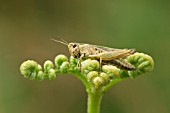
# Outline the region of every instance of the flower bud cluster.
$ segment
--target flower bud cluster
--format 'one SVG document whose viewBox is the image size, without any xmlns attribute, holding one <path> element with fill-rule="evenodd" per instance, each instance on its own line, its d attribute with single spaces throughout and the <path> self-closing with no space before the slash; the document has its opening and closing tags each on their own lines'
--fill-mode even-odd
<svg viewBox="0 0 170 113">
<path fill-rule="evenodd" d="M 154 62 L 152 58 L 148 55 L 141 53 L 136 53 L 127 57 L 126 58 L 125 60 L 135 66 L 136 70 L 132 71 L 128 71 L 122 70 L 121 69 L 120 74 L 122 78 L 125 77 L 129 77 L 134 78 L 138 76 L 142 75 L 147 72 L 152 71 L 154 67 Z"/>
<path fill-rule="evenodd" d="M 68 58 L 64 55 L 58 55 L 57 57 L 56 55 L 54 62 L 55 62 L 56 68 L 59 74 L 60 73 L 67 73 L 69 68 L 70 68 L 70 63 L 69 65 Z"/>
<path fill-rule="evenodd" d="M 85 77 L 89 83 L 97 89 L 107 85 L 116 78 L 121 79 L 129 77 L 134 78 L 145 73 L 150 71 L 154 68 L 154 64 L 153 59 L 149 56 L 145 54 L 141 53 L 136 53 L 134 54 L 129 56 L 124 59 L 126 61 L 132 64 L 136 69 L 137 70 L 122 70 L 115 66 L 107 64 L 100 66 L 100 64 L 98 60 L 88 59 L 81 61 L 81 65 L 80 67 L 76 67 L 78 66 L 77 64 L 79 59 L 77 59 L 71 56 L 70 58 L 70 62 L 68 62 L 68 58 L 64 55 L 59 55 L 55 57 L 54 63 L 54 65 L 52 61 L 48 60 L 45 62 L 43 67 L 44 69 L 44 71 L 43 71 L 41 66 L 36 62 L 32 60 L 29 60 L 22 63 L 20 67 L 21 74 L 25 76 L 24 77 L 32 79 L 36 79 L 41 80 L 45 78 L 52 80 L 56 78 L 56 74 L 65 73 L 69 73 L 71 70 L 71 72 L 76 74 L 76 72 L 80 73 L 81 71 L 81 76 L 85 76 Z"/>
<path fill-rule="evenodd" d="M 56 73 L 67 73 L 68 69 L 69 69 L 70 65 L 68 61 L 68 58 L 64 55 L 59 55 L 55 57 L 55 62 L 56 68 L 53 63 L 53 62 L 49 60 L 45 61 L 44 66 L 44 72 L 42 71 L 42 67 L 36 62 L 32 60 L 28 60 L 22 63 L 20 67 L 20 71 L 22 75 L 25 75 L 23 76 L 32 80 L 34 79 L 43 80 L 44 78 L 48 78 L 48 79 L 52 80 L 56 78 Z"/>
<path fill-rule="evenodd" d="M 25 78 L 30 78 L 31 80 L 36 79 L 42 80 L 44 76 L 43 72 L 42 71 L 42 67 L 36 62 L 32 60 L 28 60 L 24 62 L 23 62 L 20 67 L 20 71 L 22 75 L 24 75 Z"/>
<path fill-rule="evenodd" d="M 107 74 L 103 72 L 99 73 L 98 71 L 92 71 L 88 73 L 87 76 L 87 80 L 93 85 L 94 85 L 95 88 L 98 89 L 102 87 L 102 86 L 106 86 L 110 81 L 111 80 L 108 74 Z"/>
<path fill-rule="evenodd" d="M 117 67 L 110 65 L 105 65 L 101 67 L 100 66 L 98 61 L 96 60 L 86 59 L 88 60 L 84 60 L 82 63 L 81 72 L 84 73 L 82 74 L 86 76 L 88 82 L 89 82 L 97 89 L 102 88 L 100 87 L 105 86 L 109 84 L 110 80 L 112 80 L 117 77 L 121 77 L 119 75 L 119 69 Z"/>
<path fill-rule="evenodd" d="M 46 77 L 50 79 L 50 80 L 54 80 L 56 77 L 54 66 L 53 62 L 49 60 L 47 60 L 44 64 L 44 77 Z"/>
<path fill-rule="evenodd" d="M 100 88 L 100 87 L 108 85 L 110 82 L 111 81 L 117 78 L 119 78 L 121 79 L 129 77 L 134 78 L 147 72 L 151 71 L 154 67 L 154 63 L 152 58 L 148 55 L 141 53 L 136 53 L 134 54 L 129 56 L 124 59 L 126 61 L 132 64 L 136 69 L 137 70 L 122 70 L 116 67 L 117 66 L 109 65 L 102 65 L 100 68 L 99 62 L 97 60 L 93 60 L 89 59 L 83 61 L 82 64 L 81 71 L 86 77 L 89 82 L 93 84 L 95 88 Z"/>
</svg>

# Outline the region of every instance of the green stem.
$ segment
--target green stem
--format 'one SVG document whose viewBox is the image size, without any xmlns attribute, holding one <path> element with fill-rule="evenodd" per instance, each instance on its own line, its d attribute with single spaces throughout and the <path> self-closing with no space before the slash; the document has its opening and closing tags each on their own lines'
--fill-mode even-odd
<svg viewBox="0 0 170 113">
<path fill-rule="evenodd" d="M 103 88 L 103 92 L 105 92 L 109 90 L 113 85 L 123 80 L 124 79 L 118 78 L 115 79 L 111 81 L 110 82 L 109 84 L 104 87 Z"/>
<path fill-rule="evenodd" d="M 77 71 L 71 70 L 69 70 L 68 73 L 75 75 L 77 78 L 81 80 L 86 88 L 86 90 L 89 90 L 91 86 L 87 80 L 86 77 L 81 74 L 82 73 Z"/>
<path fill-rule="evenodd" d="M 83 82 L 83 83 L 85 87 L 87 92 L 91 87 L 91 86 L 87 80 L 86 77 L 81 74 L 82 73 L 78 71 L 73 69 L 68 69 L 67 75 L 68 73 L 74 75 Z M 56 69 L 55 73 L 56 71 L 56 74 L 60 74 L 61 73 L 60 70 Z"/>
<path fill-rule="evenodd" d="M 88 106 L 87 104 L 88 108 L 87 109 L 87 113 L 100 113 L 100 106 L 103 95 L 103 92 L 100 90 L 93 89 L 89 92 L 88 93 L 88 104 L 87 102 Z"/>
</svg>

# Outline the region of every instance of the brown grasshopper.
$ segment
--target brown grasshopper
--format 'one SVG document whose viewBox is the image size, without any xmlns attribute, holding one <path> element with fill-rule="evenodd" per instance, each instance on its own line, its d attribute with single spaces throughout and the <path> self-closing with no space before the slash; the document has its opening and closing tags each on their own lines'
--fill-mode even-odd
<svg viewBox="0 0 170 113">
<path fill-rule="evenodd" d="M 80 67 L 81 67 L 81 63 L 82 59 L 90 58 L 99 60 L 100 62 L 100 66 L 106 64 L 114 65 L 115 66 L 121 69 L 128 70 L 135 70 L 135 67 L 131 64 L 124 60 L 122 59 L 125 57 L 135 53 L 135 49 L 118 49 L 112 48 L 101 46 L 88 44 L 80 43 L 68 43 L 62 39 L 62 41 L 57 40 L 53 39 L 50 40 L 52 40 L 63 44 L 68 46 L 69 51 L 71 55 L 75 58 L 79 58 L 78 65 Z"/>
</svg>

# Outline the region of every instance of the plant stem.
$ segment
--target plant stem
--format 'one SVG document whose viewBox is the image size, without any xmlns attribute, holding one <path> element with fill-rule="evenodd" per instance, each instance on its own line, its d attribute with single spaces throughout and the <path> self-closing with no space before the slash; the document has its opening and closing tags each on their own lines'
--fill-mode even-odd
<svg viewBox="0 0 170 113">
<path fill-rule="evenodd" d="M 103 92 L 107 92 L 113 85 L 123 80 L 124 79 L 118 78 L 115 79 L 111 81 L 110 82 L 107 86 L 103 87 Z"/>
<path fill-rule="evenodd" d="M 82 75 L 81 72 L 76 71 L 72 70 L 70 70 L 67 72 L 76 76 L 76 77 L 82 81 L 87 91 L 88 89 L 89 91 L 90 86 L 91 87 L 85 76 Z"/>
<path fill-rule="evenodd" d="M 87 113 L 100 113 L 100 106 L 103 95 L 103 92 L 100 90 L 93 89 L 89 92 L 88 93 L 88 104 L 87 102 L 88 106 L 87 104 L 88 108 L 87 109 Z"/>
</svg>

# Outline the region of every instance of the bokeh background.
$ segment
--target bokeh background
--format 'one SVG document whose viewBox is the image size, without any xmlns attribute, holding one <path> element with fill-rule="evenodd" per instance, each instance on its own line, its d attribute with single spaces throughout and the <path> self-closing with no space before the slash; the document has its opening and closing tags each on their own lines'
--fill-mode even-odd
<svg viewBox="0 0 170 113">
<path fill-rule="evenodd" d="M 58 43 L 53 42 L 48 38 L 58 38 L 57 35 L 69 42 L 81 42 L 118 48 L 136 48 L 137 51 L 146 53 L 152 56 L 155 62 L 155 70 L 134 80 L 130 79 L 127 79 L 119 83 L 109 90 L 105 95 L 102 102 L 101 113 L 170 113 L 170 76 L 169 72 L 170 64 L 169 60 L 170 56 L 170 0 L 86 0 L 10 0 L 0 0 L 0 113 L 86 113 L 86 100 L 87 96 L 83 85 L 77 78 L 71 75 L 61 76 L 57 76 L 56 80 L 33 81 L 26 79 L 20 74 L 19 69 L 21 63 L 29 58 L 35 60 L 42 65 L 46 59 L 53 60 L 56 55 L 61 54 L 69 55 L 67 47 Z"/>
</svg>

